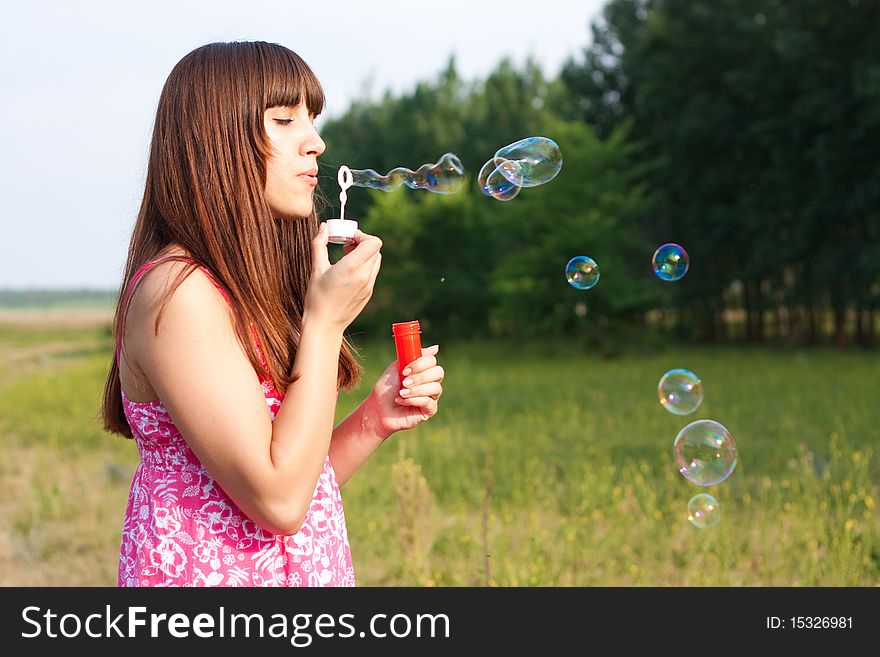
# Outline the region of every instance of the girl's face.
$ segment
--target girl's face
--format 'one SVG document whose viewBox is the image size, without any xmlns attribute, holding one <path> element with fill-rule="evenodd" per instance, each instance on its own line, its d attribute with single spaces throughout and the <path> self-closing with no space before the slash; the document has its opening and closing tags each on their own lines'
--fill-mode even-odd
<svg viewBox="0 0 880 657">
<path fill-rule="evenodd" d="M 295 107 L 271 107 L 264 112 L 264 126 L 274 151 L 267 163 L 267 170 L 265 194 L 270 207 L 278 218 L 291 219 L 304 218 L 312 212 L 314 191 L 317 184 L 317 158 L 325 151 L 325 144 L 315 129 L 313 118 L 303 102 Z"/>
</svg>

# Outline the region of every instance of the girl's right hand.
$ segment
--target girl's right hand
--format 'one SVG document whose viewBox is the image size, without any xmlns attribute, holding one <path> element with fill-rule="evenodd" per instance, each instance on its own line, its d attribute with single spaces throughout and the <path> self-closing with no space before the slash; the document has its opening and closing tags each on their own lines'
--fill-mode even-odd
<svg viewBox="0 0 880 657">
<path fill-rule="evenodd" d="M 360 230 L 355 232 L 353 245 L 345 245 L 344 256 L 334 264 L 330 263 L 328 255 L 328 234 L 326 223 L 322 222 L 318 232 L 311 242 L 312 252 L 312 270 L 304 306 L 304 316 L 324 322 L 343 330 L 356 318 L 371 297 L 375 281 L 381 265 L 381 240 Z"/>
</svg>

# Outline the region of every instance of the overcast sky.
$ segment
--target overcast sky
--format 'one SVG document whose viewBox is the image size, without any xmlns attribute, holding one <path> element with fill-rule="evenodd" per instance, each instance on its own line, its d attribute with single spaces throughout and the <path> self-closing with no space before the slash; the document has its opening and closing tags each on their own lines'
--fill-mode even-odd
<svg viewBox="0 0 880 657">
<path fill-rule="evenodd" d="M 387 89 L 403 93 L 422 80 L 434 80 L 453 53 L 459 73 L 466 81 L 485 77 L 505 55 L 520 67 L 531 54 L 549 77 L 557 74 L 568 56 L 580 57 L 590 38 L 590 22 L 599 12 L 605 0 L 547 0 L 492 2 L 449 0 L 435 3 L 393 0 L 318 2 L 262 0 L 153 0 L 149 2 L 40 0 L 5 4 L 0 35 L 0 289 L 55 288 L 116 288 L 120 283 L 128 242 L 143 188 L 147 149 L 155 108 L 162 85 L 174 64 L 193 48 L 212 41 L 261 40 L 282 43 L 302 55 L 322 81 L 328 99 L 325 116 L 340 116 L 353 98 L 367 94 L 377 98 Z M 422 163 L 400 162 L 413 169 Z"/>
</svg>

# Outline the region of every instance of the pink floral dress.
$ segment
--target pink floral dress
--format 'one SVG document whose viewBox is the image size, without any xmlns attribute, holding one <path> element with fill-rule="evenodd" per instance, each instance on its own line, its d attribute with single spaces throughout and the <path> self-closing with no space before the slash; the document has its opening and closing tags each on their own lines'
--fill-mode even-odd
<svg viewBox="0 0 880 657">
<path fill-rule="evenodd" d="M 123 407 L 141 458 L 132 479 L 122 532 L 117 586 L 355 586 L 355 579 L 340 490 L 328 455 L 316 486 L 307 515 L 297 534 L 277 535 L 263 530 L 245 515 L 214 480 L 185 441 L 160 400 L 133 402 L 122 393 Z M 284 399 L 268 377 L 258 373 L 272 422 Z M 160 260 L 145 264 L 134 276 L 126 298 L 125 311 L 139 278 Z M 201 268 L 228 300 L 227 294 L 206 268 Z M 117 361 L 121 345 L 117 339 Z"/>
</svg>

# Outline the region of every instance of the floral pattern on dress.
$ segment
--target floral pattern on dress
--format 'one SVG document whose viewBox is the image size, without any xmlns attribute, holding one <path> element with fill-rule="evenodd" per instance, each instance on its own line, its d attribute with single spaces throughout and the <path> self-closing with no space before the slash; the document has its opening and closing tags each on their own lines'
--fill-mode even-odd
<svg viewBox="0 0 880 657">
<path fill-rule="evenodd" d="M 307 515 L 297 534 L 280 536 L 266 531 L 245 515 L 218 485 L 185 442 L 160 400 L 134 403 L 122 394 L 123 404 L 141 459 L 133 476 L 122 531 L 118 577 L 118 586 L 355 586 L 355 578 L 340 491 L 329 456 L 325 460 Z M 270 418 L 273 422 L 283 398 L 271 382 L 260 376 Z"/>
</svg>

